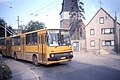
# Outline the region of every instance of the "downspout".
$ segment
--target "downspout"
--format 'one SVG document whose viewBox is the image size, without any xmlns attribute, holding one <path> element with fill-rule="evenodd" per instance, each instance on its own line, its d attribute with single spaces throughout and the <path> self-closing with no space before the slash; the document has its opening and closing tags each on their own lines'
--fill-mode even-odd
<svg viewBox="0 0 120 80">
<path fill-rule="evenodd" d="M 118 52 L 118 45 L 119 47 L 118 42 L 118 36 L 117 31 L 118 33 L 117 28 L 117 18 L 116 13 L 115 11 L 115 15 L 114 26 L 114 35 L 115 47 L 114 45 L 115 49 L 115 52 L 119 53 Z"/>
</svg>

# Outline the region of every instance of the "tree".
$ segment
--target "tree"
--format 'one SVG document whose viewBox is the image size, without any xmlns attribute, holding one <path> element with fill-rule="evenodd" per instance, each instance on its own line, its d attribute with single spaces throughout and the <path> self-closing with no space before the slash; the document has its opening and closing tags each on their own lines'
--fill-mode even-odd
<svg viewBox="0 0 120 80">
<path fill-rule="evenodd" d="M 12 27 L 11 26 L 7 26 L 7 24 L 4 19 L 0 18 L 0 37 L 5 37 L 5 27 L 6 25 L 7 35 L 8 36 L 10 36 L 12 32 L 10 31 L 12 31 Z"/>
<path fill-rule="evenodd" d="M 33 21 L 31 20 L 25 27 L 23 30 L 23 34 L 25 32 L 35 31 L 33 30 L 43 29 L 45 26 L 45 24 L 41 22 L 37 21 Z M 21 24 L 21 26 L 22 26 L 22 25 Z M 24 26 L 24 25 L 23 24 L 23 26 Z"/>
<path fill-rule="evenodd" d="M 0 37 L 4 37 L 5 36 L 5 32 L 3 27 L 5 26 L 5 21 L 4 20 L 0 18 Z"/>
<path fill-rule="evenodd" d="M 79 19 L 78 18 L 82 19 L 82 17 L 85 21 L 84 12 L 85 14 L 84 7 L 83 9 L 84 3 L 80 0 L 72 0 L 71 7 L 70 16 L 71 20 L 73 18 Z"/>
<path fill-rule="evenodd" d="M 78 5 L 79 9 L 79 11 L 80 17 L 84 19 L 85 21 L 84 12 L 85 14 L 84 7 L 83 9 L 84 4 L 81 0 L 77 0 Z"/>
<path fill-rule="evenodd" d="M 73 35 L 74 38 L 73 39 L 79 39 L 79 35 L 80 25 L 80 21 L 81 23 L 82 19 L 85 19 L 84 14 L 85 13 L 84 8 L 83 9 L 84 3 L 80 0 L 72 0 L 71 5 L 71 10 L 69 14 L 70 14 L 70 26 L 69 24 L 70 30 L 69 29 L 70 33 L 71 38 Z M 76 32 L 77 30 L 77 35 L 78 36 L 72 34 Z M 74 37 L 76 36 L 76 38 Z"/>
</svg>

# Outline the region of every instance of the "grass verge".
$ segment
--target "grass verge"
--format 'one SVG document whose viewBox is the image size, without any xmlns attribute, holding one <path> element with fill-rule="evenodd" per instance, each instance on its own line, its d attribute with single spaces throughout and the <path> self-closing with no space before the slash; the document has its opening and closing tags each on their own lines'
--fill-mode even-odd
<svg viewBox="0 0 120 80">
<path fill-rule="evenodd" d="M 7 65 L 7 64 L 3 62 L 2 64 L 3 66 L 2 72 L 3 80 L 9 80 L 13 77 L 11 75 L 12 73 L 10 69 Z"/>
</svg>

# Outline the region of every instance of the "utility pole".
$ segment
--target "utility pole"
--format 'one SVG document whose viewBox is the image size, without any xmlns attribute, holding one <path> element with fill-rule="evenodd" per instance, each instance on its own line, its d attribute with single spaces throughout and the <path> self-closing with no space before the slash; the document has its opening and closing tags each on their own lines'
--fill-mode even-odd
<svg viewBox="0 0 120 80">
<path fill-rule="evenodd" d="M 118 54 L 120 51 L 120 28 L 118 31 Z"/>
<path fill-rule="evenodd" d="M 7 31 L 6 30 L 7 24 L 5 22 L 5 37 L 7 37 Z"/>
<path fill-rule="evenodd" d="M 19 29 L 19 16 L 17 16 L 18 26 L 18 31 Z"/>
<path fill-rule="evenodd" d="M 118 54 L 118 47 L 119 49 L 118 41 L 118 37 L 117 24 L 117 16 L 115 11 L 115 15 L 114 28 L 114 38 L 115 46 L 115 50 Z"/>
</svg>

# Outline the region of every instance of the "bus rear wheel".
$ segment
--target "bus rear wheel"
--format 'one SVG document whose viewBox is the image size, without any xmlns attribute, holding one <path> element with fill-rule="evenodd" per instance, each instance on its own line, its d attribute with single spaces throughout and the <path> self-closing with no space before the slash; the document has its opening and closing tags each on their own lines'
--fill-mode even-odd
<svg viewBox="0 0 120 80">
<path fill-rule="evenodd" d="M 2 55 L 2 51 L 0 51 L 1 56 Z"/>
<path fill-rule="evenodd" d="M 39 66 L 38 59 L 37 61 L 37 56 L 33 56 L 33 63 L 35 66 Z"/>
<path fill-rule="evenodd" d="M 14 55 L 14 59 L 17 60 L 17 56 L 15 52 Z"/>
</svg>

